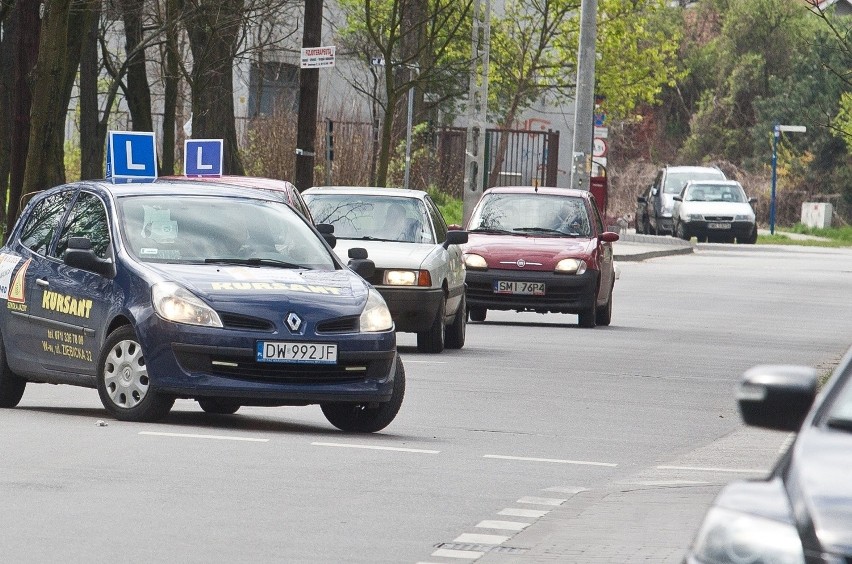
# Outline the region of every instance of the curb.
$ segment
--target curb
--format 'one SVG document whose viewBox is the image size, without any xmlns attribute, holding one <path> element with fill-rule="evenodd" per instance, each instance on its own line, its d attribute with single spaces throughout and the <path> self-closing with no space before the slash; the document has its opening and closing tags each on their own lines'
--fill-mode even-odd
<svg viewBox="0 0 852 564">
<path fill-rule="evenodd" d="M 614 260 L 625 261 L 642 261 L 648 259 L 667 256 L 690 254 L 694 253 L 694 249 L 693 245 L 688 247 L 677 247 L 669 249 L 652 251 L 622 255 L 616 254 L 613 255 Z"/>
</svg>

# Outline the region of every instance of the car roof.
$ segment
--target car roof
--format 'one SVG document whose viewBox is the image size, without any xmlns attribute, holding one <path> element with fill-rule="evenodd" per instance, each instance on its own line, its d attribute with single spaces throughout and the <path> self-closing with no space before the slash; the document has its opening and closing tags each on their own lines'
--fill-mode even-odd
<svg viewBox="0 0 852 564">
<path fill-rule="evenodd" d="M 230 175 L 225 175 L 217 177 L 204 177 L 182 176 L 175 175 L 160 177 L 158 181 L 164 179 L 169 180 L 197 182 L 208 182 L 216 184 L 226 184 L 249 187 L 260 188 L 269 190 L 286 191 L 295 187 L 289 181 L 262 177 Z"/>
<path fill-rule="evenodd" d="M 141 195 L 220 195 L 242 198 L 260 199 L 282 203 L 273 196 L 265 194 L 261 191 L 254 191 L 248 192 L 241 187 L 218 183 L 205 182 L 204 180 L 189 182 L 178 180 L 160 178 L 153 182 L 137 183 L 123 183 L 115 184 L 108 180 L 88 180 L 69 183 L 56 188 L 95 187 L 116 197 Z"/>
<path fill-rule="evenodd" d="M 712 180 L 704 179 L 701 180 L 689 180 L 683 185 L 703 185 L 722 186 L 726 185 L 735 186 L 742 186 L 738 181 L 727 179 Z"/>
<path fill-rule="evenodd" d="M 390 196 L 416 198 L 422 199 L 428 195 L 425 191 L 403 188 L 344 186 L 316 186 L 305 191 L 302 195 L 323 194 L 340 194 L 363 195 Z"/>
<path fill-rule="evenodd" d="M 499 193 L 520 194 L 533 193 L 576 197 L 585 198 L 589 198 L 590 192 L 583 190 L 567 188 L 547 187 L 521 186 L 506 186 L 504 187 L 496 187 L 490 188 L 484 193 Z"/>
<path fill-rule="evenodd" d="M 724 174 L 719 168 L 711 166 L 703 166 L 681 165 L 674 166 L 667 166 L 664 168 L 668 171 L 681 172 L 703 172 L 712 171 L 717 172 L 724 175 Z"/>
</svg>

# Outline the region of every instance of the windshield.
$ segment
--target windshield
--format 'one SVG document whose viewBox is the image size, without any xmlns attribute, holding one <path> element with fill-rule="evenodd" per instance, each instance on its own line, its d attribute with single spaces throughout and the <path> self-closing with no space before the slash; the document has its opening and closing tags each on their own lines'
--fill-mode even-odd
<svg viewBox="0 0 852 564">
<path fill-rule="evenodd" d="M 706 171 L 699 171 L 677 172 L 669 171 L 666 175 L 666 179 L 664 187 L 664 193 L 679 194 L 687 182 L 691 180 L 725 180 L 724 174 L 718 170 L 711 169 Z"/>
<path fill-rule="evenodd" d="M 140 195 L 119 198 L 118 207 L 123 237 L 128 251 L 141 262 L 197 263 L 222 261 L 237 262 L 315 269 L 335 269 L 336 264 L 322 241 L 297 213 L 285 204 L 248 198 L 184 195 Z"/>
<path fill-rule="evenodd" d="M 849 378 L 847 373 L 847 377 L 843 383 L 840 391 L 827 414 L 826 420 L 829 425 L 846 430 L 852 431 L 852 378 Z"/>
<path fill-rule="evenodd" d="M 700 201 L 721 202 L 744 203 L 747 201 L 744 191 L 740 185 L 736 184 L 722 184 L 701 183 L 689 185 L 686 190 L 684 200 L 687 201 Z"/>
<path fill-rule="evenodd" d="M 336 238 L 353 239 L 395 241 L 414 243 L 436 243 L 431 229 L 425 206 L 422 201 L 417 198 L 375 195 L 351 194 L 306 194 L 304 197 L 316 224 L 333 224 Z"/>
<path fill-rule="evenodd" d="M 589 218 L 584 200 L 576 197 L 530 193 L 525 194 L 507 193 L 492 193 L 485 195 L 481 203 L 474 212 L 469 225 L 471 231 L 508 232 L 518 234 L 540 234 L 558 236 L 589 237 L 591 233 Z"/>
</svg>

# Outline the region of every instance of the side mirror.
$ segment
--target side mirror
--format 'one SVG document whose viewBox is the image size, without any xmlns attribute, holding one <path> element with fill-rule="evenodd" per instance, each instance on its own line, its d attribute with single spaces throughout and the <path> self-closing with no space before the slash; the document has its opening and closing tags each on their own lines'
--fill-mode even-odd
<svg viewBox="0 0 852 564">
<path fill-rule="evenodd" d="M 458 245 L 467 243 L 469 239 L 469 233 L 466 231 L 457 230 L 455 231 L 448 231 L 446 239 L 443 244 L 443 246 L 445 249 L 452 245 Z"/>
<path fill-rule="evenodd" d="M 368 254 L 367 249 L 355 247 L 356 248 L 349 248 L 348 255 L 350 259 L 348 263 L 349 268 L 358 274 L 367 281 L 370 281 L 375 275 L 376 270 L 374 262 L 368 258 Z"/>
<path fill-rule="evenodd" d="M 674 197 L 673 195 L 673 200 L 678 202 L 682 202 L 683 200 L 682 196 L 676 195 Z"/>
<path fill-rule="evenodd" d="M 763 365 L 752 368 L 745 372 L 737 389 L 737 400 L 743 421 L 748 425 L 784 431 L 798 431 L 807 415 L 817 395 L 818 378 L 817 371 L 811 367 Z"/>
<path fill-rule="evenodd" d="M 600 238 L 602 242 L 612 243 L 618 241 L 620 237 L 619 234 L 611 231 L 606 231 L 600 234 Z"/>
<path fill-rule="evenodd" d="M 333 233 L 334 233 L 334 224 L 316 224 L 316 228 L 323 238 L 329 245 L 333 249 L 336 245 L 336 238 Z"/>
<path fill-rule="evenodd" d="M 647 201 L 646 197 L 642 196 L 638 196 L 637 198 L 637 202 L 642 204 L 646 204 L 647 202 Z"/>
<path fill-rule="evenodd" d="M 66 265 L 83 270 L 97 273 L 107 277 L 113 277 L 115 274 L 115 268 L 112 259 L 108 258 L 104 259 L 97 256 L 92 249 L 91 240 L 87 237 L 69 237 L 68 244 L 63 260 Z"/>
</svg>

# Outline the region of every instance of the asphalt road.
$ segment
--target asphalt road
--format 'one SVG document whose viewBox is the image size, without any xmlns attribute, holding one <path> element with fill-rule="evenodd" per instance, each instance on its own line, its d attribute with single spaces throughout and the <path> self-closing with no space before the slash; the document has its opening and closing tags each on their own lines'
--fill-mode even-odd
<svg viewBox="0 0 852 564">
<path fill-rule="evenodd" d="M 179 401 L 169 418 L 156 425 L 123 423 L 108 418 L 94 390 L 30 384 L 18 409 L 0 411 L 0 555 L 8 562 L 457 562 L 461 561 L 576 562 L 677 561 L 690 541 L 705 506 L 726 480 L 759 475 L 771 466 L 787 436 L 742 428 L 733 402 L 733 385 L 746 368 L 758 363 L 794 363 L 831 367 L 852 342 L 852 250 L 701 245 L 691 254 L 622 264 L 611 328 L 578 329 L 575 316 L 489 312 L 487 322 L 469 325 L 466 348 L 437 355 L 416 354 L 414 335 L 401 334 L 399 340 L 408 378 L 406 399 L 398 419 L 381 434 L 362 436 L 339 433 L 326 423 L 318 408 L 244 408 L 235 416 L 207 416 L 193 402 Z"/>
</svg>

